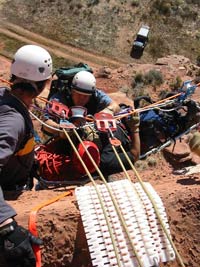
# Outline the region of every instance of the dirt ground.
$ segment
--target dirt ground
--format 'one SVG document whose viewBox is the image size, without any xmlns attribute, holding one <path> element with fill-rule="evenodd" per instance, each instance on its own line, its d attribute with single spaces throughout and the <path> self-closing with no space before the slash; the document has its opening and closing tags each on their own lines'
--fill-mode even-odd
<svg viewBox="0 0 200 267">
<path fill-rule="evenodd" d="M 40 209 L 37 215 L 37 228 L 40 236 L 45 243 L 41 249 L 42 259 L 42 267 L 90 267 L 92 266 L 85 235 L 77 202 L 74 193 L 75 186 L 69 186 L 50 190 L 32 191 L 28 191 L 18 195 L 16 192 L 6 193 L 6 198 L 9 202 L 16 210 L 18 214 L 16 218 L 19 223 L 26 227 L 27 225 L 31 210 L 42 203 L 50 201 L 56 197 L 62 197 L 61 199 Z M 153 156 L 153 167 L 150 160 L 144 160 L 143 163 L 135 165 L 142 180 L 149 182 L 160 196 L 166 209 L 173 241 L 186 267 L 200 267 L 200 174 L 199 170 L 189 173 L 184 168 L 184 164 L 176 165 L 175 155 L 180 155 L 182 150 L 188 150 L 187 142 L 183 141 L 178 143 L 170 160 L 165 153 L 159 152 Z M 127 69 L 131 69 L 131 74 L 133 68 L 147 68 L 147 66 L 124 66 L 120 69 L 111 71 L 111 77 L 103 78 L 97 78 L 98 87 L 101 88 L 107 92 L 111 92 L 113 97 L 121 102 L 127 101 L 128 104 L 131 100 L 126 98 L 118 91 L 121 87 L 130 84 L 130 74 L 126 73 Z M 7 78 L 9 63 L 2 58 L 0 58 L 1 73 L 2 77 Z M 163 67 L 169 76 L 175 75 L 175 72 L 183 72 L 183 69 L 178 69 L 175 63 L 173 67 L 168 65 Z M 200 158 L 190 153 L 190 160 L 187 166 L 198 167 L 200 163 Z M 178 267 L 180 264 L 177 260 L 160 266 Z M 133 182 L 137 180 L 132 171 L 128 171 Z M 62 193 L 70 191 L 71 195 L 63 197 Z M 199 100 L 199 91 L 195 94 L 194 98 Z M 114 178 L 119 179 L 125 176 L 118 174 Z M 172 151 L 173 146 L 170 146 L 167 151 Z M 188 77 L 184 72 L 182 77 Z M 182 171 L 177 172 L 180 166 Z M 158 94 L 152 90 L 152 94 Z M 98 74 L 98 69 L 95 73 Z"/>
</svg>

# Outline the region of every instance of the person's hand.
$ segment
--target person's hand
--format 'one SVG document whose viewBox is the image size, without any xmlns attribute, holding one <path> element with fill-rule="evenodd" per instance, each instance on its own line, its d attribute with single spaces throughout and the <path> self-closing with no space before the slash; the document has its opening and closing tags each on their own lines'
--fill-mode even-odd
<svg viewBox="0 0 200 267">
<path fill-rule="evenodd" d="M 195 132 L 191 138 L 190 137 L 189 144 L 190 148 L 192 152 L 193 152 L 199 156 L 200 156 L 200 132 L 196 132 L 196 134 Z"/>
<path fill-rule="evenodd" d="M 18 225 L 16 221 L 14 221 L 1 227 L 0 228 L 0 237 L 3 242 L 3 253 L 7 262 L 9 267 L 19 266 L 22 267 L 35 267 L 36 263 L 36 261 L 34 253 L 32 247 L 32 245 L 42 245 L 42 240 L 32 235 L 29 231 L 22 227 Z"/>
<path fill-rule="evenodd" d="M 111 107 L 107 107 L 101 111 L 99 112 L 102 113 L 107 113 L 113 115 L 114 115 L 114 111 Z"/>
<path fill-rule="evenodd" d="M 66 129 L 71 129 L 75 128 L 75 125 L 67 120 L 61 119 L 59 125 L 59 126 L 62 130 L 63 128 Z"/>
<path fill-rule="evenodd" d="M 84 136 L 87 141 L 89 141 L 94 142 L 98 147 L 100 151 L 102 148 L 102 144 L 99 134 L 95 131 L 97 130 L 92 129 L 92 128 L 87 126 L 87 127 L 84 128 L 84 135 L 86 136 Z"/>
<path fill-rule="evenodd" d="M 131 133 L 139 132 L 140 121 L 140 117 L 138 112 L 136 112 L 130 115 L 126 118 L 125 122 L 129 129 Z"/>
</svg>

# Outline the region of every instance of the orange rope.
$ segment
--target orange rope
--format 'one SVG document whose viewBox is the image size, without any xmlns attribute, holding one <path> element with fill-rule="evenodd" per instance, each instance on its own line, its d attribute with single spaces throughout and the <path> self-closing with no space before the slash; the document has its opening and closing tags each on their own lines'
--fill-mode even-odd
<svg viewBox="0 0 200 267">
<path fill-rule="evenodd" d="M 181 92 L 179 93 L 178 93 L 174 95 L 167 98 L 163 99 L 151 104 L 144 107 L 143 108 L 135 109 L 125 114 L 121 115 L 115 116 L 115 119 L 121 119 L 129 115 L 134 114 L 134 113 L 143 111 L 151 107 L 153 107 L 157 105 L 158 104 L 165 102 L 167 100 L 169 100 L 177 97 L 181 95 L 183 93 Z M 37 98 L 42 101 L 46 102 L 46 103 L 50 104 L 52 103 L 45 98 L 44 97 L 40 97 L 38 96 Z M 95 120 L 89 117 L 86 117 L 86 120 L 89 121 L 93 121 Z M 200 86 L 200 83 L 196 84 L 197 88 L 198 87 Z"/>
<path fill-rule="evenodd" d="M 7 83 L 8 85 L 12 85 L 12 83 L 0 77 L 0 81 L 4 83 Z"/>
<path fill-rule="evenodd" d="M 49 205 L 67 196 L 72 195 L 72 191 L 67 191 L 69 192 L 66 192 L 45 202 L 39 205 L 32 209 L 29 218 L 29 223 L 28 228 L 29 226 L 29 230 L 33 235 L 38 236 L 38 234 L 36 226 L 36 220 L 37 212 L 44 207 Z M 36 245 L 33 245 L 33 250 L 35 254 L 36 260 L 36 267 L 41 267 L 41 254 L 40 247 Z"/>
<path fill-rule="evenodd" d="M 45 97 L 37 96 L 36 98 L 48 104 L 51 104 L 51 101 L 48 101 Z"/>
<path fill-rule="evenodd" d="M 136 112 L 139 112 L 147 109 L 151 107 L 153 107 L 158 104 L 165 102 L 167 100 L 169 100 L 177 97 L 181 95 L 183 93 L 178 93 L 178 94 L 171 96 L 167 98 L 163 99 L 151 104 L 144 107 L 143 108 L 135 109 L 128 113 L 114 117 L 117 119 L 121 119 Z"/>
</svg>

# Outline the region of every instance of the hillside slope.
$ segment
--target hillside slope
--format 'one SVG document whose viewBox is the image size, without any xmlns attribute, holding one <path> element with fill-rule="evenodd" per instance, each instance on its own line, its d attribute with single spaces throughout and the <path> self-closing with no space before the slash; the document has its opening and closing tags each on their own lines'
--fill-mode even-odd
<svg viewBox="0 0 200 267">
<path fill-rule="evenodd" d="M 200 53 L 200 21 L 199 12 L 200 2 L 197 0 L 186 0 L 182 1 L 178 0 L 167 0 L 163 1 L 159 0 L 143 0 L 139 1 L 135 0 L 130 1 L 122 0 L 86 0 L 72 0 L 68 1 L 60 0 L 33 1 L 19 0 L 14 1 L 10 0 L 1 0 L 1 17 L 28 30 L 59 41 L 64 44 L 70 44 L 91 51 L 113 57 L 117 59 L 122 59 L 128 62 L 133 62 L 129 55 L 132 43 L 140 26 L 145 23 L 151 27 L 150 40 L 143 56 L 138 62 L 148 62 L 153 61 L 157 58 L 171 54 L 177 54 L 186 56 L 195 62 Z"/>
</svg>

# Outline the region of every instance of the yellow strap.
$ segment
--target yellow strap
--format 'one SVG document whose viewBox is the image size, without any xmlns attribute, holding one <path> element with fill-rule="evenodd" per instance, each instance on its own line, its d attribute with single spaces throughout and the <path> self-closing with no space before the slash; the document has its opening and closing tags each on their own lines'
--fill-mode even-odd
<svg viewBox="0 0 200 267">
<path fill-rule="evenodd" d="M 33 137 L 29 139 L 26 143 L 24 147 L 18 151 L 15 155 L 20 156 L 21 156 L 31 153 L 33 151 L 35 144 L 34 137 Z"/>
</svg>

